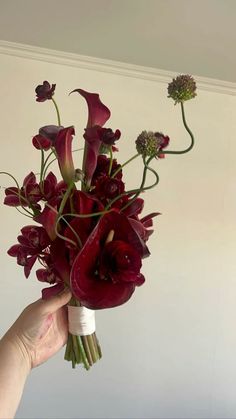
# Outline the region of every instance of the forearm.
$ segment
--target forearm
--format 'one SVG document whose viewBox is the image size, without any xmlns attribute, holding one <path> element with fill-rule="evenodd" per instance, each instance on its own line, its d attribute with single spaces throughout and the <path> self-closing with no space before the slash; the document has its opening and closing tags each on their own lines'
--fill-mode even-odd
<svg viewBox="0 0 236 419">
<path fill-rule="evenodd" d="M 13 339 L 8 332 L 0 341 L 0 419 L 13 418 L 14 416 L 21 398 L 26 379 L 30 370 L 30 364 L 24 347 L 18 342 L 18 338 Z"/>
</svg>

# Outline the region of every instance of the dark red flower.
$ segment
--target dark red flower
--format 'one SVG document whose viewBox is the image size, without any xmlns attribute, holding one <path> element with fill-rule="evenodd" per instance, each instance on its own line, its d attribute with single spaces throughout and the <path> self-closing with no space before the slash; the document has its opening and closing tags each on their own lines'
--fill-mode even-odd
<svg viewBox="0 0 236 419">
<path fill-rule="evenodd" d="M 120 138 L 121 134 L 121 133 L 118 129 L 114 132 L 109 128 L 104 128 L 100 126 L 96 125 L 95 126 L 86 128 L 85 131 L 84 137 L 86 141 L 90 143 L 95 142 L 96 142 L 96 145 L 100 140 L 100 142 L 99 149 L 103 143 L 105 145 L 108 146 L 113 146 L 118 139 Z"/>
<path fill-rule="evenodd" d="M 64 181 L 68 184 L 75 179 L 75 172 L 73 160 L 72 155 L 72 145 L 73 135 L 75 134 L 74 127 L 72 126 L 63 129 L 59 131 L 56 137 L 54 145 L 56 150 L 59 167 Z"/>
<path fill-rule="evenodd" d="M 44 126 L 39 129 L 39 135 L 49 140 L 50 140 L 51 146 L 54 146 L 55 141 L 58 133 L 64 128 L 63 126 L 53 125 L 46 125 L 48 126 Z"/>
<path fill-rule="evenodd" d="M 124 303 L 129 300 L 137 285 L 141 285 L 144 281 L 144 276 L 140 273 L 141 263 L 141 258 L 148 253 L 147 247 L 139 236 L 132 227 L 127 217 L 114 211 L 111 211 L 103 216 L 99 221 L 76 258 L 71 270 L 71 288 L 74 295 L 83 305 L 89 308 L 98 309 L 115 307 Z M 114 230 L 114 236 L 111 245 L 105 242 L 111 230 Z"/>
<path fill-rule="evenodd" d="M 50 149 L 51 147 L 51 141 L 47 138 L 39 134 L 33 137 L 32 142 L 32 143 L 36 149 L 42 149 L 46 151 Z"/>
<path fill-rule="evenodd" d="M 25 178 L 23 182 L 23 186 L 19 189 L 19 191 L 17 187 L 10 187 L 5 189 L 5 194 L 6 196 L 4 200 L 4 204 L 10 206 L 29 206 L 37 209 L 41 208 L 36 204 L 42 198 L 42 194 L 39 186 L 36 181 L 36 177 L 34 173 L 30 172 Z"/>
<path fill-rule="evenodd" d="M 120 240 L 113 240 L 105 245 L 101 253 L 98 264 L 98 274 L 101 280 L 105 280 L 111 281 L 114 283 L 120 282 L 135 283 L 135 285 L 141 285 L 144 281 L 144 277 L 140 274 L 140 270 L 142 265 L 140 256 L 138 252 L 129 244 L 124 241 Z"/>
<path fill-rule="evenodd" d="M 66 242 L 66 246 L 70 249 L 69 259 L 72 266 L 75 258 L 78 254 L 84 244 L 91 233 L 96 224 L 98 217 L 88 217 L 84 218 L 74 216 L 76 217 L 68 219 L 69 225 L 65 228 L 64 235 L 69 241 Z M 76 215 L 77 214 L 83 215 L 100 212 L 104 210 L 104 206 L 102 204 L 97 198 L 92 196 L 87 193 L 80 191 L 74 191 L 72 199 L 72 204 Z"/>
<path fill-rule="evenodd" d="M 102 202 L 106 202 L 114 198 L 124 192 L 124 184 L 120 179 L 112 178 L 108 176 L 100 176 L 96 183 L 95 189 L 93 191 L 97 198 L 101 200 Z"/>
<path fill-rule="evenodd" d="M 114 133 L 111 128 L 102 128 L 100 132 L 100 141 L 105 144 L 108 145 L 114 145 L 116 141 L 120 138 L 121 134 L 120 130 L 117 129 Z"/>
<path fill-rule="evenodd" d="M 68 261 L 67 255 L 68 251 L 65 245 L 65 241 L 58 238 L 52 242 L 50 246 L 50 256 L 46 262 L 46 266 L 44 272 L 40 269 L 36 273 L 39 280 L 45 282 L 53 283 L 57 284 L 42 290 L 42 295 L 43 299 L 51 298 L 50 297 L 57 294 L 63 290 L 66 284 L 69 285 L 70 267 Z M 52 282 L 49 281 L 52 280 Z"/>
<path fill-rule="evenodd" d="M 110 117 L 110 110 L 101 102 L 98 94 L 94 93 L 90 93 L 85 91 L 81 89 L 76 89 L 72 92 L 77 92 L 82 95 L 85 99 L 87 103 L 88 107 L 88 116 L 87 129 L 95 127 L 95 129 L 90 130 L 88 135 L 85 135 L 86 145 L 84 156 L 84 165 L 83 169 L 85 173 L 85 176 L 87 185 L 90 185 L 93 174 L 96 168 L 97 160 L 101 143 L 98 137 L 97 126 L 102 127 Z"/>
<path fill-rule="evenodd" d="M 38 85 L 35 90 L 36 94 L 36 101 L 41 102 L 52 99 L 52 97 L 54 94 L 56 84 L 52 84 L 52 86 L 50 85 L 48 81 L 44 81 L 42 85 Z"/>
<path fill-rule="evenodd" d="M 97 164 L 96 169 L 93 175 L 92 181 L 92 185 L 95 185 L 97 180 L 101 177 L 103 176 L 107 176 L 109 171 L 110 161 L 110 160 L 107 156 L 103 155 L 99 155 L 97 160 Z M 118 164 L 116 159 L 113 159 L 112 164 L 111 173 L 111 177 L 116 170 L 120 168 L 120 165 Z M 121 179 L 122 177 L 122 170 L 119 170 L 117 174 L 113 177 L 116 179 Z"/>
<path fill-rule="evenodd" d="M 164 158 L 165 156 L 166 155 L 162 153 L 163 149 L 167 147 L 169 145 L 169 141 L 170 141 L 169 137 L 159 132 L 155 132 L 155 135 L 158 140 L 160 144 L 159 152 L 157 157 L 160 158 Z"/>
<path fill-rule="evenodd" d="M 42 254 L 43 250 L 47 248 L 50 244 L 50 240 L 44 228 L 36 226 L 30 225 L 22 228 L 21 231 L 22 234 L 17 237 L 19 244 L 13 245 L 8 251 L 9 256 L 17 257 L 17 263 L 22 266 L 24 266 L 24 272 L 27 279 L 29 275 L 32 267 L 40 254 Z"/>
</svg>

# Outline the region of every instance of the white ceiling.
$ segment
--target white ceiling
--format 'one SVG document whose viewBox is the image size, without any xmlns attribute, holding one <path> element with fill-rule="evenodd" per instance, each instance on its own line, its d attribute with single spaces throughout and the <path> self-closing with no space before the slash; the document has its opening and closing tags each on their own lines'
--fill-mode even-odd
<svg viewBox="0 0 236 419">
<path fill-rule="evenodd" d="M 227 81 L 236 82 L 236 0 L 39 0 L 0 0 L 0 39 L 52 49 L 118 61 L 161 69 L 198 75 Z"/>
</svg>

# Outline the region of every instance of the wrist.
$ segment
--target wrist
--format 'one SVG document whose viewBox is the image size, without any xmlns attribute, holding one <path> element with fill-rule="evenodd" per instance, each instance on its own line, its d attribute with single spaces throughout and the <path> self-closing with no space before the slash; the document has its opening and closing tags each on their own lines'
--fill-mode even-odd
<svg viewBox="0 0 236 419">
<path fill-rule="evenodd" d="M 31 369 L 31 362 L 29 354 L 23 342 L 18 335 L 14 334 L 15 335 L 11 334 L 11 328 L 3 337 L 1 340 L 1 343 L 3 347 L 7 351 L 8 351 L 11 356 L 12 363 L 13 363 L 18 367 L 20 372 L 25 375 L 27 376 L 29 373 Z"/>
</svg>

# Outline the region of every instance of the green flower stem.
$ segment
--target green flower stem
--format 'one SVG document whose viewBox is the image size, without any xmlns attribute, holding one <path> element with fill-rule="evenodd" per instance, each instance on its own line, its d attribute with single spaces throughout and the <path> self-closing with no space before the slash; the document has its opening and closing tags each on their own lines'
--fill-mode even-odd
<svg viewBox="0 0 236 419">
<path fill-rule="evenodd" d="M 77 340 L 75 335 L 71 335 L 72 337 L 73 346 L 76 362 L 78 365 L 81 361 L 81 355 L 79 351 L 79 346 L 78 348 Z"/>
<path fill-rule="evenodd" d="M 178 151 L 166 150 L 168 151 L 162 150 L 161 154 L 183 154 L 188 152 L 193 148 L 194 144 L 194 136 L 192 132 L 188 126 L 186 120 L 185 116 L 184 105 L 182 101 L 181 103 L 181 109 L 182 119 L 184 126 L 186 130 L 190 136 L 191 140 L 190 146 L 187 148 L 183 150 Z"/>
<path fill-rule="evenodd" d="M 61 215 L 65 206 L 66 202 L 70 195 L 72 190 L 74 187 L 75 186 L 73 180 L 68 186 L 68 187 L 65 194 L 64 195 L 59 208 L 58 215 L 58 216 L 62 216 Z"/>
<path fill-rule="evenodd" d="M 40 190 L 42 194 L 44 193 L 43 186 L 43 182 L 44 166 L 45 166 L 44 159 L 45 161 L 44 155 L 44 151 L 41 147 L 40 152 L 41 150 L 41 162 L 40 177 L 40 182 L 39 184 Z"/>
<path fill-rule="evenodd" d="M 28 215 L 26 214 L 18 208 L 16 207 L 14 208 L 21 214 L 29 218 L 33 219 L 34 217 L 33 213 L 32 215 Z"/>
<path fill-rule="evenodd" d="M 61 124 L 61 122 L 59 110 L 58 106 L 54 98 L 52 96 L 52 101 L 55 107 L 57 115 L 58 123 L 59 127 Z"/>
<path fill-rule="evenodd" d="M 48 156 L 45 160 L 45 164 L 44 171 L 43 179 L 44 179 L 46 175 L 46 171 L 47 172 L 49 167 L 53 162 L 57 160 L 57 156 L 52 160 L 48 163 L 48 165 L 47 163 L 50 157 L 53 155 L 51 154 L 55 154 L 55 153 L 54 149 Z M 79 149 L 72 150 L 72 153 L 83 150 L 83 148 L 79 148 Z M 46 167 L 46 163 L 47 165 Z"/>
<path fill-rule="evenodd" d="M 155 170 L 149 167 L 149 164 L 151 161 L 155 156 L 151 156 L 147 161 L 143 160 L 144 162 L 144 169 L 142 181 L 140 187 L 132 198 L 128 203 L 123 206 L 121 210 L 123 210 L 130 206 L 140 194 L 142 191 L 150 189 L 157 185 L 159 181 L 159 177 Z M 144 186 L 146 181 L 146 178 L 147 170 L 149 170 L 153 172 L 156 177 L 156 181 L 151 185 L 147 187 Z"/>
<path fill-rule="evenodd" d="M 71 341 L 72 339 L 71 334 L 68 334 L 68 338 L 67 342 L 66 349 L 64 357 L 65 360 L 70 361 L 71 361 L 71 352 L 72 348 Z"/>
<path fill-rule="evenodd" d="M 109 149 L 110 160 L 109 165 L 108 176 L 112 175 L 111 174 L 112 169 L 113 157 L 112 146 L 110 146 Z"/>
<path fill-rule="evenodd" d="M 33 213 L 33 214 L 29 211 L 21 204 L 21 208 L 26 212 L 32 217 L 35 215 L 35 211 L 34 210 L 30 204 L 27 199 L 22 196 L 21 196 L 20 192 L 20 188 L 18 183 L 15 177 L 14 176 L 7 172 L 2 171 L 1 173 L 0 171 L 0 175 L 3 174 L 4 174 L 12 178 L 14 181 L 17 187 L 18 191 L 18 193 L 12 190 L 12 193 L 18 196 L 19 198 L 20 204 L 23 201 L 32 209 Z M 10 189 L 9 187 L 8 189 Z"/>
<path fill-rule="evenodd" d="M 85 370 L 89 370 L 90 366 L 88 361 L 86 355 L 83 345 L 82 341 L 80 336 L 76 336 L 78 344 L 81 354 L 82 361 L 84 366 L 87 369 Z"/>
<path fill-rule="evenodd" d="M 135 194 L 135 195 L 125 206 L 120 209 L 123 210 L 129 206 L 137 197 L 142 192 L 146 190 L 150 189 L 154 187 L 158 184 L 159 180 L 159 176 L 158 175 L 155 171 L 156 170 L 152 169 L 148 166 L 151 161 L 155 156 L 150 156 L 146 163 L 144 159 L 144 167 L 143 176 L 141 184 L 139 188 L 127 191 L 119 195 L 109 202 L 109 203 L 105 208 L 105 210 L 108 210 L 113 204 L 115 202 L 119 199 L 126 195 Z M 151 185 L 145 187 L 144 185 L 145 185 L 147 170 L 151 170 L 155 175 L 156 179 L 155 182 Z"/>
<path fill-rule="evenodd" d="M 81 336 L 81 340 L 83 344 L 86 355 L 90 366 L 94 365 L 93 364 L 93 361 L 88 342 L 87 336 Z"/>
<path fill-rule="evenodd" d="M 123 169 L 123 167 L 130 163 L 132 161 L 140 155 L 138 152 L 137 154 L 136 154 L 129 159 L 118 168 L 117 169 L 112 175 L 111 177 L 114 178 L 119 171 Z"/>
<path fill-rule="evenodd" d="M 93 337 L 92 339 L 92 335 L 87 335 L 89 336 L 86 336 L 89 346 L 90 349 L 93 362 L 94 363 L 99 359 L 98 354 L 95 347 Z"/>
<path fill-rule="evenodd" d="M 49 162 L 50 157 L 54 154 L 54 151 L 51 151 L 45 160 L 44 164 L 43 175 L 43 181 L 44 181 L 48 168 L 52 162 L 56 160 L 56 158 L 54 159 L 52 159 L 54 160 L 48 163 L 48 160 Z M 47 166 L 47 162 L 48 164 Z"/>
<path fill-rule="evenodd" d="M 95 332 L 92 334 L 92 336 L 96 350 L 98 354 L 99 360 L 102 356 L 102 354 L 100 346 L 97 338 Z"/>
</svg>

